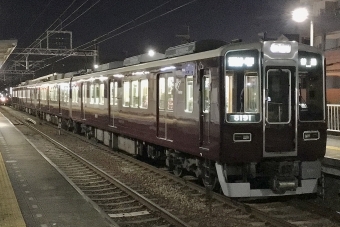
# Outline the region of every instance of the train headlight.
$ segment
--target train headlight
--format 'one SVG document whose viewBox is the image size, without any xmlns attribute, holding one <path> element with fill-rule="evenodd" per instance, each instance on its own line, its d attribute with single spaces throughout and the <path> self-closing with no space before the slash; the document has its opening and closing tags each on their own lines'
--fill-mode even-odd
<svg viewBox="0 0 340 227">
<path fill-rule="evenodd" d="M 6 101 L 6 97 L 2 97 L 0 98 L 1 102 L 5 102 Z"/>
<path fill-rule="evenodd" d="M 320 134 L 319 131 L 304 131 L 303 134 L 303 138 L 305 141 L 308 140 L 318 140 L 320 138 Z"/>
</svg>

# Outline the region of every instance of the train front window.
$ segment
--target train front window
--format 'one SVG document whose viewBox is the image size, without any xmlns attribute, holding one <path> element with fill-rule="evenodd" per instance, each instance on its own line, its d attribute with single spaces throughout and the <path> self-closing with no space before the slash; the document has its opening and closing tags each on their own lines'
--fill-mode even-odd
<svg viewBox="0 0 340 227">
<path fill-rule="evenodd" d="M 232 71 L 227 71 L 225 78 L 225 107 L 226 113 L 259 113 L 259 91 L 258 74 L 255 72 L 240 72 L 240 73 Z"/>
<path fill-rule="evenodd" d="M 323 75 L 322 58 L 320 54 L 311 53 L 303 51 L 299 51 L 299 87 L 298 91 L 299 111 L 299 119 L 302 121 L 316 121 L 324 119 L 324 94 L 323 96 L 324 88 L 324 79 Z"/>
<path fill-rule="evenodd" d="M 239 51 L 227 53 L 226 57 L 226 61 L 225 84 L 224 83 L 225 91 L 225 107 L 226 121 L 234 123 L 260 122 L 260 83 L 258 61 L 258 50 L 249 50 L 247 51 Z"/>
</svg>

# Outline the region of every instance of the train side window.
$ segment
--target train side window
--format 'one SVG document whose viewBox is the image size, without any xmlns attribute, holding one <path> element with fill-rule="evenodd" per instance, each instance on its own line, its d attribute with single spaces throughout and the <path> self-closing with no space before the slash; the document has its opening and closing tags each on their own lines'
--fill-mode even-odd
<svg viewBox="0 0 340 227">
<path fill-rule="evenodd" d="M 95 104 L 99 104 L 100 91 L 100 87 L 99 84 L 95 84 Z"/>
<path fill-rule="evenodd" d="M 50 95 L 49 93 L 49 97 L 50 101 L 55 101 L 54 98 L 54 89 L 55 91 L 54 86 L 52 86 L 49 91 Z"/>
<path fill-rule="evenodd" d="M 91 96 L 90 100 L 90 104 L 94 104 L 95 96 L 95 88 L 93 84 L 91 84 L 90 87 L 90 98 Z"/>
<path fill-rule="evenodd" d="M 131 107 L 136 108 L 138 107 L 139 99 L 139 89 L 138 82 L 140 81 L 136 80 L 134 81 L 132 81 L 131 84 L 132 99 L 131 100 Z"/>
<path fill-rule="evenodd" d="M 174 88 L 173 90 L 174 86 L 174 77 L 168 77 L 167 90 L 167 105 L 168 103 L 167 109 L 172 111 L 173 109 L 173 100 Z"/>
<path fill-rule="evenodd" d="M 100 105 L 104 105 L 104 83 L 101 83 L 99 87 L 99 103 Z"/>
<path fill-rule="evenodd" d="M 233 88 L 232 85 L 233 85 L 232 81 L 233 77 L 233 73 L 229 72 L 227 72 L 225 78 L 225 109 L 226 113 L 231 113 L 233 108 L 232 96 L 232 92 Z"/>
<path fill-rule="evenodd" d="M 158 99 L 159 103 L 159 109 L 172 111 L 173 109 L 174 88 L 174 77 L 172 76 L 167 76 L 167 74 L 163 75 L 162 74 L 159 78 L 159 85 L 158 83 L 159 89 L 159 95 Z M 173 75 L 171 74 L 169 73 L 169 75 Z"/>
<path fill-rule="evenodd" d="M 204 113 L 209 113 L 210 107 L 210 98 L 211 82 L 210 75 L 204 75 L 203 78 L 203 110 Z"/>
<path fill-rule="evenodd" d="M 73 87 L 72 85 L 72 103 L 78 103 L 78 86 L 74 85 Z"/>
<path fill-rule="evenodd" d="M 141 80 L 140 83 L 141 97 L 139 107 L 142 108 L 148 108 L 148 81 L 146 78 L 145 80 Z"/>
<path fill-rule="evenodd" d="M 186 106 L 185 111 L 188 112 L 192 112 L 193 110 L 193 76 L 186 76 L 186 88 L 185 86 L 186 92 L 185 100 L 186 102 Z"/>
<path fill-rule="evenodd" d="M 130 105 L 130 81 L 125 81 L 123 84 L 123 90 L 124 88 L 123 95 L 123 106 L 125 107 L 129 107 Z"/>
<path fill-rule="evenodd" d="M 117 106 L 118 104 L 118 82 L 114 82 L 114 105 Z"/>
<path fill-rule="evenodd" d="M 69 101 L 69 85 L 65 85 L 64 90 L 65 98 L 64 100 L 67 104 Z"/>
<path fill-rule="evenodd" d="M 118 104 L 118 82 L 116 81 L 114 82 L 110 82 L 110 105 L 112 105 L 117 106 Z"/>
<path fill-rule="evenodd" d="M 165 105 L 165 79 L 166 78 L 163 77 L 159 78 L 159 109 L 163 109 L 163 111 L 165 107 L 164 103 Z"/>
<path fill-rule="evenodd" d="M 85 83 L 83 84 L 82 85 L 82 89 L 83 93 L 82 91 L 83 97 L 83 103 L 86 104 L 87 102 L 87 84 Z"/>
</svg>

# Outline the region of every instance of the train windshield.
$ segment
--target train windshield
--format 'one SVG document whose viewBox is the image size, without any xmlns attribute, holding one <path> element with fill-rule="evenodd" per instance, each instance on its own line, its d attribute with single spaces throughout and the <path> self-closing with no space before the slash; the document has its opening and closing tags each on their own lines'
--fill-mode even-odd
<svg viewBox="0 0 340 227">
<path fill-rule="evenodd" d="M 258 122 L 260 119 L 260 83 L 258 61 L 258 50 L 246 50 L 244 51 L 238 51 L 230 52 L 226 54 L 225 88 L 225 107 L 226 121 L 229 122 L 241 123 Z"/>
<path fill-rule="evenodd" d="M 298 93 L 299 97 L 299 119 L 302 121 L 315 121 L 324 119 L 324 94 L 323 96 L 324 89 L 323 64 L 321 55 L 319 54 L 302 51 L 299 51 L 299 69 L 298 73 L 299 77 L 299 89 Z"/>
</svg>

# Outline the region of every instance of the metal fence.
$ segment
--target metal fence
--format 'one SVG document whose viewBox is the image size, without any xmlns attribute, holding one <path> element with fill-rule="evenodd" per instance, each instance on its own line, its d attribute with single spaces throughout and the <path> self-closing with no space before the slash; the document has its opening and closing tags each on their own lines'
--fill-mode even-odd
<svg viewBox="0 0 340 227">
<path fill-rule="evenodd" d="M 340 132 L 340 105 L 334 104 L 327 104 L 327 108 L 328 118 L 327 120 L 328 124 L 328 131 L 339 132 Z"/>
</svg>

